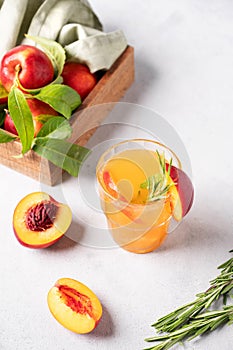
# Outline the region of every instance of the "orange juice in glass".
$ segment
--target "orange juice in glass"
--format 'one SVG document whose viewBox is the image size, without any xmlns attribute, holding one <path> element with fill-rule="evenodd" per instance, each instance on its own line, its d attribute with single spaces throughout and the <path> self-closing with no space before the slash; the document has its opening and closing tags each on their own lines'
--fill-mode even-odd
<svg viewBox="0 0 233 350">
<path fill-rule="evenodd" d="M 115 241 L 118 245 L 126 250 L 136 253 L 145 253 L 153 251 L 161 245 L 167 235 L 171 219 L 174 215 L 179 222 L 183 216 L 183 209 L 187 211 L 190 209 L 193 197 L 193 191 L 192 184 L 188 177 L 184 177 L 182 181 L 186 191 L 186 187 L 190 187 L 189 191 L 190 203 L 186 204 L 184 208 L 182 203 L 183 199 L 179 194 L 182 190 L 179 181 L 179 174 L 186 176 L 180 169 L 182 165 L 175 153 L 170 149 L 161 143 L 149 140 L 139 139 L 134 139 L 121 142 L 111 147 L 101 156 L 97 165 L 96 172 L 101 203 L 102 208 L 107 219 L 108 226 Z"/>
</svg>

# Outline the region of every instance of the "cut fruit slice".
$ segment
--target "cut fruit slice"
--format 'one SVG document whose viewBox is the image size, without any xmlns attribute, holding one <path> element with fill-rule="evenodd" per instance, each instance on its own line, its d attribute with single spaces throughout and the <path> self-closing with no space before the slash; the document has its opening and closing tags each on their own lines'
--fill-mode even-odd
<svg viewBox="0 0 233 350">
<path fill-rule="evenodd" d="M 132 221 L 134 221 L 138 223 L 142 223 L 139 217 L 142 211 L 136 210 L 134 212 L 132 204 L 130 207 L 130 204 L 125 197 L 122 196 L 118 191 L 118 189 L 111 176 L 109 171 L 104 171 L 103 174 L 103 181 L 106 189 L 109 194 L 114 198 L 119 199 L 119 203 L 121 202 L 120 206 L 118 204 L 117 209 L 117 210 L 120 208 L 120 211 L 128 218 Z"/>
<path fill-rule="evenodd" d="M 170 171 L 170 175 L 171 181 L 175 184 L 169 188 L 170 198 L 170 203 L 172 211 L 173 216 L 176 221 L 180 221 L 190 210 L 193 203 L 194 195 L 194 190 L 193 185 L 190 179 L 184 171 L 172 165 Z"/>
<path fill-rule="evenodd" d="M 49 291 L 47 300 L 50 311 L 56 320 L 67 329 L 76 333 L 82 334 L 91 332 L 96 327 L 100 320 L 102 315 L 102 307 L 100 302 L 96 295 L 85 285 L 78 281 L 68 278 L 60 278 Z"/>
<path fill-rule="evenodd" d="M 23 245 L 32 248 L 45 248 L 53 244 L 62 237 L 69 227 L 72 220 L 72 212 L 68 206 L 55 200 L 48 194 L 44 192 L 35 192 L 27 195 L 18 203 L 14 211 L 13 218 L 13 227 L 17 240 Z"/>
</svg>

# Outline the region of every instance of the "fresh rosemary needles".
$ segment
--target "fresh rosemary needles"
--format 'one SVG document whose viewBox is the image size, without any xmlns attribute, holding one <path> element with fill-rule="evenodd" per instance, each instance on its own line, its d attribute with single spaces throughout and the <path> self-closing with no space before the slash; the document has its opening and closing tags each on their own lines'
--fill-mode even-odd
<svg viewBox="0 0 233 350">
<path fill-rule="evenodd" d="M 163 199 L 167 192 L 168 192 L 169 188 L 175 185 L 173 182 L 168 181 L 170 174 L 172 163 L 172 158 L 171 158 L 166 171 L 166 162 L 165 155 L 160 155 L 160 154 L 157 149 L 156 153 L 159 161 L 159 162 L 161 169 L 161 174 L 156 174 L 151 176 L 144 182 L 140 185 L 140 188 L 146 189 L 150 192 L 149 193 L 147 201 L 149 202 L 158 200 Z"/>
<path fill-rule="evenodd" d="M 190 340 L 209 331 L 212 331 L 221 325 L 228 323 L 229 324 L 233 324 L 233 305 L 224 306 L 222 310 L 213 310 L 209 311 L 208 308 L 217 300 L 221 297 L 223 298 L 223 303 L 226 304 L 226 300 L 228 296 L 233 296 L 231 293 L 233 290 L 233 257 L 218 267 L 222 272 L 214 279 L 210 283 L 210 287 L 204 292 L 197 294 L 195 300 L 178 308 L 172 312 L 162 317 L 152 325 L 161 334 L 144 340 L 148 342 L 160 342 L 157 344 L 145 350 L 165 350 L 169 349 L 174 345 L 185 340 Z"/>
</svg>

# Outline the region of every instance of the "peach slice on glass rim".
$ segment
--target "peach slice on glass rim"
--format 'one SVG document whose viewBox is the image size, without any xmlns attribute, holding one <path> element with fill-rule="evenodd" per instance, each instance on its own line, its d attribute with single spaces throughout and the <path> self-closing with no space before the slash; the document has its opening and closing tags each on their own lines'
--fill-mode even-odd
<svg viewBox="0 0 233 350">
<path fill-rule="evenodd" d="M 17 205 L 13 214 L 13 227 L 15 235 L 19 242 L 26 247 L 35 248 L 45 248 L 53 244 L 63 236 L 71 224 L 72 218 L 72 212 L 68 205 L 58 202 L 48 194 L 44 192 L 33 192 L 24 197 Z"/>
<path fill-rule="evenodd" d="M 171 164 L 170 173 L 170 180 L 175 184 L 169 188 L 170 199 L 170 203 L 173 217 L 176 221 L 180 221 L 190 210 L 193 203 L 194 195 L 194 190 L 193 185 L 190 179 L 186 173 L 182 170 L 178 168 Z"/>
<path fill-rule="evenodd" d="M 102 315 L 102 307 L 98 298 L 87 286 L 76 280 L 69 278 L 60 278 L 49 291 L 47 299 L 48 305 L 51 313 L 60 324 L 69 330 L 79 334 L 83 334 L 91 332 L 98 324 Z"/>
</svg>

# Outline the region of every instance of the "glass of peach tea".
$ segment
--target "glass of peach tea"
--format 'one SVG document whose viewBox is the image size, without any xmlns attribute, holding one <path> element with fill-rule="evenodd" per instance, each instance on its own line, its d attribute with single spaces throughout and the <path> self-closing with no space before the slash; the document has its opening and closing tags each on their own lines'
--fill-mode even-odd
<svg viewBox="0 0 233 350">
<path fill-rule="evenodd" d="M 117 245 L 128 251 L 135 253 L 147 253 L 155 250 L 163 243 L 171 227 L 171 221 L 180 222 L 189 211 L 193 202 L 194 190 L 192 182 L 188 175 L 182 169 L 181 162 L 175 153 L 165 145 L 155 141 L 144 139 L 133 139 L 118 143 L 110 147 L 100 158 L 97 165 L 96 170 L 98 189 L 102 209 L 106 217 L 108 226 L 113 238 Z"/>
</svg>

